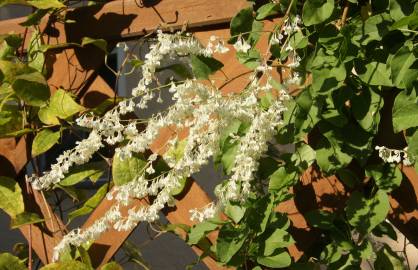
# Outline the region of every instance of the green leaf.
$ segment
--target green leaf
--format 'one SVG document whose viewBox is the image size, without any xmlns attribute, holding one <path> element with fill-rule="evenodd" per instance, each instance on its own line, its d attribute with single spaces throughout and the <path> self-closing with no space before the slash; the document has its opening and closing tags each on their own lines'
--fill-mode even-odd
<svg viewBox="0 0 418 270">
<path fill-rule="evenodd" d="M 18 76 L 27 73 L 33 72 L 34 70 L 28 67 L 20 62 L 15 62 L 3 60 L 0 60 L 0 81 L 6 82 L 10 84 L 12 84 L 16 78 Z"/>
<path fill-rule="evenodd" d="M 24 129 L 19 130 L 6 133 L 0 135 L 1 138 L 13 137 L 18 138 L 26 134 L 35 132 L 36 130 L 28 128 L 24 128 Z"/>
<path fill-rule="evenodd" d="M 47 107 L 41 107 L 38 112 L 38 116 L 40 121 L 45 124 L 48 125 L 56 125 L 60 124 L 59 120 L 56 116 L 54 112 L 50 109 L 49 110 L 49 106 L 45 106 Z"/>
<path fill-rule="evenodd" d="M 374 134 L 377 133 L 377 129 L 380 121 L 380 115 L 379 111 L 383 106 L 383 98 L 372 89 L 365 88 L 360 91 L 354 94 L 351 99 L 352 111 L 353 115 L 357 121 L 360 126 L 366 131 Z"/>
<path fill-rule="evenodd" d="M 376 226 L 372 231 L 372 233 L 376 236 L 380 237 L 384 237 L 387 236 L 396 241 L 397 241 L 397 234 L 392 225 L 391 224 L 391 223 L 384 221 Z"/>
<path fill-rule="evenodd" d="M 162 67 L 157 69 L 157 71 L 170 70 L 172 71 L 182 79 L 192 78 L 193 76 L 191 73 L 190 68 L 183 64 L 177 63 L 175 64 L 173 64 Z"/>
<path fill-rule="evenodd" d="M 334 0 L 307 0 L 304 4 L 302 14 L 302 18 L 305 25 L 308 26 L 321 23 L 328 19 L 332 14 L 334 9 Z"/>
<path fill-rule="evenodd" d="M 236 55 L 237 58 L 240 63 L 251 69 L 254 69 L 260 66 L 261 62 L 261 56 L 258 50 L 254 48 L 251 48 L 247 53 L 243 52 L 237 52 Z"/>
<path fill-rule="evenodd" d="M 239 223 L 240 221 L 244 216 L 246 210 L 247 209 L 238 203 L 229 202 L 226 206 L 224 210 L 224 212 L 228 217 L 234 221 L 234 223 Z"/>
<path fill-rule="evenodd" d="M 379 41 L 389 32 L 389 28 L 391 24 L 391 19 L 388 13 L 382 13 L 369 17 L 366 21 L 362 22 L 358 21 L 356 24 L 357 28 L 355 30 L 353 34 L 352 42 L 357 45 L 361 46 L 362 45 L 366 45 L 372 41 Z"/>
<path fill-rule="evenodd" d="M 208 221 L 204 221 L 193 226 L 190 230 L 188 237 L 187 243 L 190 245 L 195 245 L 210 232 L 216 230 L 218 226 L 218 225 Z"/>
<path fill-rule="evenodd" d="M 385 220 L 390 207 L 388 197 L 385 191 L 378 190 L 376 194 L 369 199 L 364 198 L 360 192 L 354 192 L 349 199 L 347 203 L 346 212 L 347 217 L 350 224 L 356 228 L 361 234 L 366 234 L 370 232 L 380 223 Z"/>
<path fill-rule="evenodd" d="M 410 50 L 409 46 L 406 45 L 401 47 L 391 59 L 390 64 L 389 63 L 391 69 L 392 79 L 394 85 L 399 88 L 410 88 L 415 81 L 418 76 L 417 57 L 418 53 Z"/>
<path fill-rule="evenodd" d="M 19 24 L 26 27 L 39 24 L 42 18 L 47 14 L 48 14 L 48 10 L 46 9 L 39 9 L 35 11 L 27 16 L 25 21 Z"/>
<path fill-rule="evenodd" d="M 391 27 L 391 29 L 399 29 L 404 28 L 409 26 L 410 28 L 415 29 L 418 27 L 418 15 L 414 13 L 415 14 L 409 15 L 411 16 L 404 17 L 394 23 Z"/>
<path fill-rule="evenodd" d="M 33 157 L 41 154 L 47 151 L 55 145 L 58 141 L 60 137 L 60 131 L 55 132 L 49 129 L 45 129 L 41 131 L 35 136 L 35 137 L 33 141 L 32 148 L 32 155 Z"/>
<path fill-rule="evenodd" d="M 344 37 L 343 35 L 335 25 L 331 24 L 327 24 L 324 28 L 322 28 L 319 34 L 319 37 L 318 42 L 326 49 L 326 53 L 330 55 L 332 55 L 337 51 L 338 51 L 344 41 Z"/>
<path fill-rule="evenodd" d="M 305 217 L 308 222 L 311 226 L 325 230 L 330 230 L 334 228 L 335 228 L 334 221 L 335 217 L 335 213 L 319 210 L 314 210 L 305 214 Z"/>
<path fill-rule="evenodd" d="M 254 8 L 251 7 L 240 10 L 232 19 L 230 25 L 231 43 L 235 43 L 237 39 L 237 37 L 241 34 L 245 39 L 250 35 L 247 33 L 251 32 L 253 25 L 254 18 L 253 15 L 253 9 Z"/>
<path fill-rule="evenodd" d="M 88 37 L 83 37 L 82 41 L 81 42 L 81 46 L 83 46 L 83 47 L 87 45 L 93 45 L 97 47 L 105 52 L 107 52 L 107 44 L 106 40 L 102 39 L 96 39 Z"/>
<path fill-rule="evenodd" d="M 131 59 L 130 61 L 129 59 L 129 63 L 134 67 L 132 68 L 137 68 L 141 67 L 144 63 L 145 62 L 139 59 Z"/>
<path fill-rule="evenodd" d="M 19 214 L 11 220 L 11 224 L 10 225 L 11 229 L 14 229 L 24 225 L 33 224 L 39 223 L 44 221 L 44 219 L 40 218 L 38 214 L 29 212 L 24 212 Z"/>
<path fill-rule="evenodd" d="M 42 73 L 44 69 L 45 57 L 43 53 L 40 49 L 42 45 L 41 35 L 38 30 L 32 32 L 32 34 L 27 52 L 28 56 L 28 65 L 36 70 L 41 73 Z"/>
<path fill-rule="evenodd" d="M 384 245 L 377 253 L 377 257 L 374 263 L 374 269 L 377 270 L 398 270 L 405 269 L 403 262 L 399 256 L 386 245 Z"/>
<path fill-rule="evenodd" d="M 246 220 L 249 227 L 260 234 L 262 234 L 265 230 L 273 211 L 274 203 L 274 195 L 270 195 L 268 196 L 264 196 L 257 199 L 247 211 L 249 211 Z"/>
<path fill-rule="evenodd" d="M 37 106 L 41 106 L 46 103 L 50 96 L 50 91 L 47 83 L 45 79 L 41 73 L 37 72 L 31 72 L 33 73 L 22 74 L 17 76 L 14 81 L 12 85 L 13 90 L 15 91 L 16 95 L 30 105 Z"/>
<path fill-rule="evenodd" d="M 316 154 L 314 150 L 307 144 L 305 143 L 301 143 L 295 150 L 295 151 L 290 159 L 294 162 L 294 166 L 298 166 L 303 170 L 305 170 L 312 165 L 316 158 Z"/>
<path fill-rule="evenodd" d="M 93 108 L 92 108 L 88 111 L 92 113 L 95 115 L 101 116 L 109 110 L 116 104 L 123 100 L 123 98 L 119 97 L 114 98 L 112 97 L 110 98 L 108 98 L 101 103 L 97 106 Z"/>
<path fill-rule="evenodd" d="M 392 86 L 391 74 L 390 71 L 385 63 L 374 61 L 370 62 L 366 61 L 360 62 L 356 62 L 356 71 L 360 79 L 366 83 L 370 85 L 375 85 Z"/>
<path fill-rule="evenodd" d="M 397 21 L 411 14 L 414 10 L 414 8 L 413 1 L 407 0 L 389 0 L 390 16 L 396 21 Z"/>
<path fill-rule="evenodd" d="M 332 68 L 324 68 L 314 69 L 312 72 L 313 81 L 312 85 L 312 89 L 317 92 L 325 93 L 338 88 L 342 86 L 344 81 L 346 77 L 346 70 L 343 64 Z"/>
<path fill-rule="evenodd" d="M 22 191 L 18 183 L 14 179 L 4 176 L 0 176 L 0 208 L 2 209 L 9 215 L 13 218 L 19 214 L 24 212 L 24 204 L 23 200 Z"/>
<path fill-rule="evenodd" d="M 119 156 L 115 155 L 113 159 L 112 174 L 115 185 L 119 186 L 127 183 L 135 179 L 139 174 L 140 176 L 147 162 L 144 159 L 142 155 L 138 154 L 133 154 L 132 157 L 121 160 Z"/>
<path fill-rule="evenodd" d="M 91 261 L 90 256 L 87 251 L 83 246 L 78 246 L 77 248 L 77 252 L 79 253 L 81 261 L 85 264 L 91 267 L 92 267 L 92 265 Z"/>
<path fill-rule="evenodd" d="M 250 45 L 254 47 L 254 46 L 259 40 L 261 36 L 263 30 L 264 24 L 263 22 L 254 20 L 252 24 L 252 27 L 251 32 L 248 37 L 247 40 Z"/>
<path fill-rule="evenodd" d="M 239 144 L 240 143 L 236 142 L 232 145 L 222 154 L 221 161 L 223 168 L 226 174 L 230 174 L 234 165 L 235 157 L 239 149 Z"/>
<path fill-rule="evenodd" d="M 100 270 L 123 270 L 122 266 L 117 263 L 118 262 L 113 261 L 108 263 L 107 263 L 100 268 Z"/>
<path fill-rule="evenodd" d="M 68 216 L 69 221 L 71 222 L 74 218 L 88 214 L 93 211 L 96 207 L 102 200 L 105 196 L 108 190 L 108 185 L 106 184 L 99 188 L 95 194 L 90 198 L 86 201 L 82 207 L 69 213 Z"/>
<path fill-rule="evenodd" d="M 38 115 L 39 119 L 44 123 L 50 125 L 55 125 L 59 124 L 58 118 L 66 120 L 75 114 L 86 109 L 74 101 L 73 97 L 69 93 L 62 89 L 58 89 L 54 94 L 51 99 L 49 105 L 45 107 L 43 107 L 39 110 Z"/>
<path fill-rule="evenodd" d="M 5 60 L 13 58 L 17 49 L 17 48 L 21 47 L 22 41 L 23 41 L 22 37 L 19 36 L 21 35 L 11 34 L 7 34 L 3 35 L 0 35 L 0 59 Z"/>
<path fill-rule="evenodd" d="M 279 4 L 273 3 L 267 3 L 259 8 L 256 13 L 256 19 L 258 20 L 262 20 L 269 16 L 278 14 L 280 8 Z"/>
<path fill-rule="evenodd" d="M 59 262 L 55 263 L 49 264 L 41 268 L 40 270 L 90 270 L 94 269 L 79 261 L 72 260 L 72 261 Z"/>
<path fill-rule="evenodd" d="M 197 79 L 208 79 L 211 74 L 215 73 L 215 72 L 223 67 L 223 64 L 214 58 L 197 55 L 192 55 L 191 58 L 191 63 L 193 72 Z"/>
<path fill-rule="evenodd" d="M 407 130 L 406 135 L 406 139 L 408 146 L 408 154 L 409 154 L 416 158 L 417 156 L 418 158 L 418 129 L 414 128 L 412 129 Z"/>
<path fill-rule="evenodd" d="M 123 242 L 122 248 L 126 255 L 135 262 L 136 261 L 142 262 L 144 266 L 145 265 L 147 264 L 145 263 L 140 250 L 137 246 L 136 244 L 129 240 L 127 240 Z"/>
<path fill-rule="evenodd" d="M 355 187 L 358 183 L 360 183 L 359 177 L 351 170 L 347 169 L 341 169 L 337 171 L 337 174 L 339 180 L 340 180 L 346 185 L 351 188 Z"/>
<path fill-rule="evenodd" d="M 231 224 L 227 224 L 222 226 L 219 233 L 217 240 L 216 249 L 216 254 L 219 261 L 224 263 L 228 263 L 235 254 L 240 250 L 248 236 L 247 231 L 243 227 L 234 228 Z"/>
<path fill-rule="evenodd" d="M 290 234 L 285 230 L 278 228 L 265 240 L 264 244 L 265 246 L 263 255 L 266 256 L 270 256 L 278 249 L 287 247 L 295 243 L 295 242 Z"/>
<path fill-rule="evenodd" d="M 163 155 L 167 158 L 174 159 L 172 160 L 179 161 L 184 155 L 184 150 L 187 144 L 187 139 L 186 139 L 176 142 L 176 144 L 169 148 L 165 154 Z"/>
<path fill-rule="evenodd" d="M 380 190 L 383 190 L 387 192 L 391 192 L 394 189 L 400 186 L 402 179 L 402 174 L 400 170 L 397 166 L 385 163 L 387 164 L 369 165 L 366 169 L 366 176 L 373 178 Z"/>
<path fill-rule="evenodd" d="M 394 132 L 397 133 L 405 129 L 413 127 L 418 126 L 418 105 L 416 99 L 409 96 L 404 92 L 400 92 L 396 97 L 393 107 L 392 112 L 392 117 Z"/>
<path fill-rule="evenodd" d="M 74 99 L 69 93 L 62 89 L 58 89 L 52 97 L 49 105 L 49 109 L 54 115 L 55 116 L 61 119 L 67 119 L 75 114 L 84 110 L 84 107 L 78 104 L 74 101 Z"/>
<path fill-rule="evenodd" d="M 62 186 L 64 185 L 57 184 L 56 187 L 64 191 L 73 201 L 77 202 L 81 202 L 87 200 L 88 196 L 88 195 L 85 190 L 71 186 Z"/>
<path fill-rule="evenodd" d="M 0 112 L 0 137 L 2 137 L 6 134 L 8 134 L 17 131 L 21 129 L 23 124 L 22 112 L 17 105 L 14 105 L 4 104 Z"/>
<path fill-rule="evenodd" d="M 262 265 L 273 268 L 282 268 L 290 266 L 291 262 L 291 258 L 289 254 L 285 251 L 283 250 L 282 252 L 272 256 L 263 257 L 259 257 L 257 258 L 257 262 Z"/>
<path fill-rule="evenodd" d="M 101 161 L 97 162 L 92 162 L 85 164 L 76 166 L 70 169 L 70 170 L 66 175 L 64 179 L 59 183 L 62 186 L 71 186 L 76 184 L 80 182 L 85 179 L 89 178 L 93 181 L 95 181 L 99 179 L 103 174 L 106 170 L 108 165 L 105 161 Z"/>
<path fill-rule="evenodd" d="M 340 260 L 343 250 L 341 246 L 337 244 L 333 241 L 327 245 L 326 246 L 322 251 L 320 255 L 321 262 L 326 264 L 330 264 Z"/>
<path fill-rule="evenodd" d="M 58 8 L 62 8 L 66 6 L 58 0 L 33 0 L 31 1 L 27 1 L 27 3 L 39 9 L 43 9 Z"/>
<path fill-rule="evenodd" d="M 294 49 L 301 49 L 305 48 L 308 44 L 308 37 L 303 35 L 304 34 L 300 31 L 298 31 L 290 36 L 289 39 L 289 45 Z"/>
<path fill-rule="evenodd" d="M 17 257 L 9 253 L 0 253 L 0 269 L 3 270 L 26 270 L 27 268 L 27 266 L 25 265 L 23 260 L 21 260 Z"/>
<path fill-rule="evenodd" d="M 186 185 L 188 182 L 188 178 L 184 177 L 179 180 L 180 186 L 172 190 L 170 194 L 172 196 L 176 196 L 181 194 L 186 186 Z"/>
<path fill-rule="evenodd" d="M 331 137 L 321 138 L 319 142 L 319 146 L 316 150 L 316 159 L 317 163 L 321 169 L 325 172 L 330 173 L 334 172 L 337 170 L 347 166 L 351 161 L 353 157 L 342 151 L 341 147 L 338 143 L 339 141 Z"/>
<path fill-rule="evenodd" d="M 260 99 L 260 102 L 259 102 L 262 108 L 266 110 L 272 105 L 275 100 L 275 98 L 271 91 L 269 91 L 265 93 L 264 94 Z"/>
<path fill-rule="evenodd" d="M 287 168 L 285 167 L 280 167 L 270 176 L 269 187 L 269 191 L 279 191 L 290 186 L 294 184 L 295 180 L 297 177 L 297 172 L 293 171 L 288 172 Z"/>
</svg>

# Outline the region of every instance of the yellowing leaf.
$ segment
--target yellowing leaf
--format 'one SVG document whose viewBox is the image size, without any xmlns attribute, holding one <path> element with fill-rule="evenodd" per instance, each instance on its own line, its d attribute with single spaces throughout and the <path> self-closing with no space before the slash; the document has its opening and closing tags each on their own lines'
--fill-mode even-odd
<svg viewBox="0 0 418 270">
<path fill-rule="evenodd" d="M 39 9 L 60 8 L 62 8 L 66 6 L 58 0 L 34 0 L 32 1 L 27 1 L 27 3 Z"/>
<path fill-rule="evenodd" d="M 29 73 L 18 75 L 13 82 L 12 87 L 17 96 L 26 102 L 27 104 L 35 106 L 41 106 L 46 103 L 50 96 L 50 92 L 49 87 L 44 77 L 41 73 L 37 72 Z"/>
<path fill-rule="evenodd" d="M 39 110 L 38 115 L 41 121 L 46 124 L 59 124 L 58 118 L 63 119 L 67 119 L 75 114 L 84 110 L 84 107 L 76 103 L 71 95 L 62 89 L 58 89 L 52 97 L 48 106 L 43 107 Z"/>
<path fill-rule="evenodd" d="M 65 119 L 75 114 L 84 110 L 84 107 L 76 103 L 69 93 L 62 89 L 58 89 L 51 99 L 51 101 L 49 107 L 55 114 L 58 118 Z"/>
<path fill-rule="evenodd" d="M 41 268 L 41 270 L 92 270 L 92 268 L 79 261 L 72 260 L 72 261 L 59 262 L 50 264 Z"/>
<path fill-rule="evenodd" d="M 19 214 L 11 220 L 10 228 L 14 229 L 25 225 L 39 223 L 44 221 L 44 219 L 40 218 L 36 213 L 24 212 Z"/>
<path fill-rule="evenodd" d="M 23 261 L 22 261 L 17 257 L 9 253 L 1 253 L 0 256 L 0 269 L 3 270 L 26 270 L 27 268 L 24 263 Z"/>
<path fill-rule="evenodd" d="M 90 44 L 95 46 L 99 48 L 105 52 L 107 52 L 107 44 L 106 40 L 102 39 L 95 39 L 88 37 L 84 37 L 82 40 L 81 46 L 83 46 L 83 47 Z"/>
<path fill-rule="evenodd" d="M 146 163 L 142 156 L 143 155 L 135 154 L 132 157 L 121 160 L 118 155 L 115 155 L 113 159 L 112 173 L 114 182 L 117 186 L 125 184 L 131 181 L 142 172 Z"/>
<path fill-rule="evenodd" d="M 38 133 L 34 139 L 32 146 L 32 156 L 36 156 L 41 154 L 47 151 L 55 145 L 58 141 L 60 137 L 60 133 L 59 131 L 55 132 L 49 129 L 45 129 Z"/>
<path fill-rule="evenodd" d="M 4 210 L 8 214 L 12 217 L 14 217 L 19 214 L 24 212 L 24 205 L 22 193 L 21 189 L 18 183 L 13 179 L 8 177 L 0 176 L 0 208 Z"/>
</svg>

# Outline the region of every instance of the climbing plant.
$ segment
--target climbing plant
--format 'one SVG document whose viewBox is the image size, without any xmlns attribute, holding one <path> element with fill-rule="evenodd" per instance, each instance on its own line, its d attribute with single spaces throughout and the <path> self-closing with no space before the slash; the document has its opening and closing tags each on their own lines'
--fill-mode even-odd
<svg viewBox="0 0 418 270">
<path fill-rule="evenodd" d="M 208 43 L 201 42 L 184 27 L 183 31 L 171 32 L 158 30 L 146 37 L 151 43 L 149 51 L 142 60 L 126 49 L 126 60 L 140 79 L 128 98 L 113 98 L 94 108 L 86 109 L 69 89 L 57 89 L 52 95 L 46 79 L 49 71 L 45 61 L 48 51 L 72 47 L 96 46 L 106 54 L 108 45 L 105 40 L 85 37 L 78 43 L 45 45 L 38 25 L 43 16 L 53 16 L 63 23 L 73 23 L 65 17 L 66 6 L 60 0 L 22 1 L 35 10 L 22 25 L 34 28 L 30 40 L 13 34 L 3 36 L 0 54 L 0 136 L 5 137 L 32 136 L 31 155 L 34 173 L 27 176 L 27 184 L 50 195 L 60 188 L 81 205 L 68 214 L 69 221 L 89 213 L 103 200 L 115 200 L 115 204 L 89 227 L 70 231 L 54 249 L 55 262 L 43 269 L 91 269 L 91 263 L 86 251 L 97 238 L 109 229 L 130 230 L 142 221 L 156 223 L 161 209 L 175 205 L 177 196 L 182 194 L 190 176 L 211 160 L 222 170 L 225 180 L 215 188 L 216 199 L 204 208 L 196 209 L 191 205 L 190 218 L 199 222 L 191 227 L 182 224 L 160 225 L 160 231 L 179 233 L 189 245 L 199 247 L 203 252 L 199 259 L 209 256 L 222 265 L 255 270 L 276 268 L 309 269 L 325 266 L 329 269 L 359 269 L 365 264 L 374 269 L 410 269 L 407 253 L 397 252 L 380 240 L 382 236 L 397 240 L 397 234 L 387 218 L 390 210 L 390 193 L 398 188 L 405 179 L 401 171 L 404 166 L 417 166 L 418 148 L 416 141 L 418 121 L 417 86 L 417 63 L 418 1 L 388 0 L 316 0 L 252 1 L 235 15 L 230 22 L 230 37 L 211 36 Z M 318 233 L 314 243 L 298 243 L 290 214 L 280 210 L 280 206 L 296 198 L 303 174 L 312 170 L 322 177 L 336 176 L 345 192 L 334 209 L 321 207 L 301 213 L 311 229 Z M 20 186 L 13 178 L 0 177 L 1 208 L 12 217 L 11 227 L 44 222 L 42 218 L 25 210 Z M 232 52 L 238 62 L 248 69 L 238 76 L 246 79 L 247 85 L 230 94 L 222 89 L 236 78 L 218 77 L 228 63 L 222 63 L 217 56 Z M 64 151 L 46 172 L 39 171 L 37 157 L 52 149 L 66 133 L 81 134 L 75 147 Z M 162 102 L 162 91 L 169 91 L 172 106 L 147 118 L 140 118 L 141 111 L 146 110 L 152 100 Z M 108 181 L 89 199 L 80 199 L 79 183 L 83 181 L 95 182 L 104 175 L 108 175 Z M 0 255 L 0 265 L 17 265 L 14 269 L 25 268 L 30 261 L 4 253 Z M 173 135 L 159 150 L 151 147 L 163 127 L 173 127 Z M 124 215 L 119 208 L 129 205 L 134 198 L 149 198 L 149 205 L 131 208 Z M 170 68 L 178 75 L 165 82 L 160 81 L 158 73 Z M 278 145 L 291 144 L 292 151 L 280 151 Z M 214 231 L 219 232 L 215 243 L 208 240 L 208 236 Z M 303 248 L 303 255 L 296 255 L 295 246 Z M 169 61 L 187 58 L 173 66 Z M 118 77 L 127 75 L 120 71 L 113 71 Z"/>
</svg>

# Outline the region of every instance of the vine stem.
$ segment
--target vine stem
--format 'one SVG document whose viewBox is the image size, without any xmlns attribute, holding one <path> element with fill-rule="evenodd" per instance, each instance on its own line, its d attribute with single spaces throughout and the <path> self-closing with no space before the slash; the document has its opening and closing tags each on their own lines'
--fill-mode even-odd
<svg viewBox="0 0 418 270">
<path fill-rule="evenodd" d="M 31 270 L 32 270 L 32 224 L 29 224 L 29 233 L 28 250 L 28 269 Z M 26 180 L 26 186 L 27 192 L 29 195 L 30 189 L 29 184 Z"/>
<path fill-rule="evenodd" d="M 250 71 L 244 72 L 237 75 L 233 77 L 232 77 L 224 82 L 219 88 L 219 90 L 223 88 L 230 83 L 235 80 L 245 75 L 249 74 L 253 72 L 251 69 Z"/>
<path fill-rule="evenodd" d="M 349 2 L 346 0 L 345 3 L 341 19 L 341 27 L 345 25 L 347 18 L 349 7 Z"/>
</svg>

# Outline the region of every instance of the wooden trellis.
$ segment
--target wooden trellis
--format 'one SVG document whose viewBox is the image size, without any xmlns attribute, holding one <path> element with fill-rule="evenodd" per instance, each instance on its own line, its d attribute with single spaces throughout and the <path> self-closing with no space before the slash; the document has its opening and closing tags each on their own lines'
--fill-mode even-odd
<svg viewBox="0 0 418 270">
<path fill-rule="evenodd" d="M 82 37 L 103 38 L 112 46 L 123 40 L 136 39 L 157 28 L 168 29 L 178 29 L 185 25 L 205 43 L 211 34 L 226 38 L 229 34 L 229 21 L 241 9 L 249 4 L 243 0 L 226 1 L 222 0 L 179 0 L 145 1 L 141 4 L 134 0 L 117 0 L 98 7 L 86 7 L 67 12 L 67 18 L 76 22 L 64 25 L 47 18 L 41 24 L 41 29 L 47 38 L 43 41 L 49 44 L 80 42 Z M 343 185 L 336 176 L 324 177 L 313 168 L 309 168 L 301 177 L 301 183 L 292 190 L 295 194 L 295 198 L 278 206 L 277 211 L 287 213 L 292 222 L 291 232 L 297 243 L 289 248 L 291 255 L 297 260 L 316 238 L 315 229 L 309 227 L 302 214 L 317 208 L 335 211 L 343 208 L 350 192 Z M 114 94 L 112 88 L 98 75 L 97 70 L 103 65 L 104 57 L 103 53 L 95 47 L 79 48 L 69 48 L 53 53 L 48 58 L 47 64 L 51 66 L 53 72 L 48 80 L 52 92 L 60 87 L 76 93 L 84 106 L 92 107 Z M 21 186 L 25 193 L 26 205 L 31 207 L 30 211 L 36 212 L 45 218 L 45 226 L 27 225 L 20 228 L 21 232 L 32 244 L 33 249 L 45 264 L 51 262 L 52 249 L 62 238 L 66 231 L 62 221 L 53 212 L 41 193 L 30 189 L 22 181 Z M 400 188 L 392 192 L 390 201 L 392 209 L 389 215 L 391 221 L 414 245 L 418 246 L 418 176 L 414 168 L 400 167 L 405 177 Z M 16 178 L 24 173 L 23 169 L 29 160 L 27 152 L 31 145 L 27 137 L 0 140 L 0 175 L 10 176 Z M 206 205 L 211 200 L 202 188 L 191 179 L 187 192 L 178 198 L 177 206 L 164 212 L 169 222 L 193 225 L 189 218 L 189 209 Z M 99 266 L 107 262 L 117 251 L 132 231 L 120 232 L 110 229 L 94 243 L 89 251 L 95 267 Z M 225 65 L 223 72 L 230 78 L 235 78 L 222 91 L 230 91 L 240 89 L 248 82 L 245 77 L 238 76 L 247 70 L 236 61 L 232 51 L 219 57 Z M 0 34 L 15 32 L 23 35 L 26 29 L 18 24 L 23 18 L 0 22 Z M 113 201 L 103 200 L 90 216 L 83 226 L 89 226 L 112 205 Z M 169 129 L 163 129 L 151 150 L 156 151 L 173 135 Z M 211 269 L 223 269 L 211 257 L 206 257 L 203 262 Z M 395 145 L 400 141 L 395 135 L 386 133 L 382 140 L 389 140 Z M 267 40 L 260 40 L 259 48 L 266 48 Z M 384 109 L 385 119 L 390 119 L 390 111 Z M 211 242 L 216 241 L 216 233 L 209 236 Z M 146 203 L 144 200 L 133 202 L 138 205 Z M 198 255 L 202 253 L 198 248 L 192 247 Z M 391 125 L 390 121 L 383 121 L 382 125 Z M 273 23 L 266 23 L 267 27 L 273 27 Z"/>
</svg>

